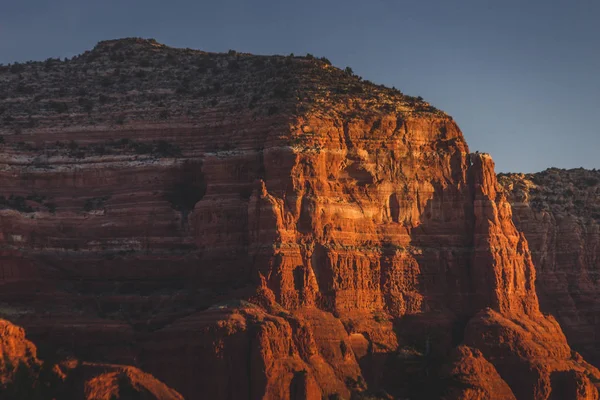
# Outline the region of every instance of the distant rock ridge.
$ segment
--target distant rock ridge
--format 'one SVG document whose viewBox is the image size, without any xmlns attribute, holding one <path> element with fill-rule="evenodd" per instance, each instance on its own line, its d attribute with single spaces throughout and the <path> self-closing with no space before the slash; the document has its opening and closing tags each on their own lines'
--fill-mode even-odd
<svg viewBox="0 0 600 400">
<path fill-rule="evenodd" d="M 370 82 L 311 56 L 258 56 L 236 53 L 218 54 L 165 47 L 150 40 L 131 39 L 101 42 L 95 49 L 65 62 L 54 60 L 0 68 L 0 120 L 0 314 L 25 328 L 45 356 L 78 358 L 88 362 L 136 365 L 188 398 L 308 399 L 364 397 L 395 398 L 490 398 L 546 399 L 557 398 L 596 399 L 600 372 L 570 348 L 555 318 L 540 313 L 534 264 L 526 236 L 515 227 L 507 193 L 498 183 L 490 155 L 471 153 L 454 119 L 423 100 Z"/>
<path fill-rule="evenodd" d="M 600 271 L 600 171 L 580 168 L 568 170 L 552 168 L 536 174 L 499 174 L 499 181 L 503 186 L 512 205 L 515 223 L 525 234 L 530 244 L 538 276 L 537 289 L 543 311 L 555 315 L 563 328 L 570 343 L 590 361 L 597 365 L 600 363 L 600 355 L 598 348 L 600 303 L 598 299 Z"/>
<path fill-rule="evenodd" d="M 167 47 L 163 44 L 159 43 L 154 39 L 147 39 L 136 37 L 128 37 L 130 38 L 125 38 L 109 40 L 99 41 L 92 51 L 120 50 L 121 48 L 129 46 L 141 46 L 160 49 Z M 116 50 L 115 47 L 120 47 Z"/>
</svg>

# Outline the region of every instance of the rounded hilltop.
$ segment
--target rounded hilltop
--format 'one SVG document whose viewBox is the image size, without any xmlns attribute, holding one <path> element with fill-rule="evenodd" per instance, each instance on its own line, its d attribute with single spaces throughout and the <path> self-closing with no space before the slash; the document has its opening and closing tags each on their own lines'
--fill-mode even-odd
<svg viewBox="0 0 600 400">
<path fill-rule="evenodd" d="M 135 49 L 152 48 L 161 48 L 168 47 L 163 44 L 159 43 L 153 38 L 146 39 L 138 37 L 127 37 L 129 38 L 124 38 L 99 41 L 92 51 L 105 51 L 110 50 L 116 47 L 122 48 L 126 48 L 126 47 Z"/>
<path fill-rule="evenodd" d="M 125 38 L 99 42 L 93 49 L 71 59 L 62 60 L 50 58 L 44 61 L 0 66 L 0 91 L 3 95 L 0 104 L 3 135 L 13 131 L 22 132 L 36 127 L 55 128 L 59 127 L 104 124 L 122 125 L 135 120 L 153 121 L 186 119 L 193 120 L 200 110 L 212 109 L 230 114 L 250 113 L 258 118 L 262 116 L 291 118 L 295 116 L 318 113 L 338 116 L 348 119 L 367 116 L 371 119 L 383 114 L 432 114 L 448 117 L 419 97 L 406 96 L 397 89 L 375 84 L 356 75 L 350 69 L 342 70 L 335 67 L 325 58 L 317 58 L 309 54 L 305 56 L 255 55 L 233 51 L 225 53 L 209 53 L 198 50 L 174 48 L 158 43 L 155 39 Z"/>
</svg>

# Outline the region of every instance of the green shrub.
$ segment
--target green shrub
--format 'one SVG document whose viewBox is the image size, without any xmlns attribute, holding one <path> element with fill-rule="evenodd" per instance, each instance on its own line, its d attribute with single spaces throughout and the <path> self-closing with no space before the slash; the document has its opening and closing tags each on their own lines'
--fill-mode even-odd
<svg viewBox="0 0 600 400">
<path fill-rule="evenodd" d="M 83 207 L 84 211 L 88 212 L 93 210 L 102 208 L 104 207 L 107 200 L 110 199 L 110 196 L 103 196 L 101 197 L 97 197 L 86 199 L 86 200 Z"/>
<path fill-rule="evenodd" d="M 589 187 L 596 186 L 600 181 L 598 178 L 593 177 L 589 177 L 584 180 L 584 184 Z"/>
<path fill-rule="evenodd" d="M 56 212 L 56 204 L 52 203 L 45 203 L 44 205 L 48 210 L 50 213 L 55 214 Z"/>
<path fill-rule="evenodd" d="M 22 196 L 15 196 L 11 194 L 8 199 L 3 196 L 0 196 L 0 209 L 4 208 L 13 209 L 20 212 L 24 212 L 28 213 L 33 212 L 33 208 L 27 204 L 26 198 Z"/>
<path fill-rule="evenodd" d="M 154 147 L 150 144 L 141 142 L 130 142 L 132 143 L 128 146 L 134 151 L 138 154 L 148 154 L 152 153 Z"/>
<path fill-rule="evenodd" d="M 65 102 L 50 101 L 48 104 L 49 109 L 55 112 L 60 113 L 64 113 L 68 112 L 68 106 Z"/>
<path fill-rule="evenodd" d="M 112 85 L 113 83 L 111 77 L 107 76 L 103 76 L 100 80 L 100 85 L 103 87 L 108 87 Z"/>
<path fill-rule="evenodd" d="M 92 112 L 94 104 L 92 100 L 84 97 L 80 97 L 78 101 L 83 110 L 88 113 L 88 114 Z"/>
<path fill-rule="evenodd" d="M 229 70 L 234 71 L 240 70 L 241 67 L 239 62 L 237 60 L 233 60 L 229 62 L 227 66 Z"/>
<path fill-rule="evenodd" d="M 144 58 L 139 61 L 139 66 L 145 68 L 150 67 L 152 65 L 150 59 L 146 58 Z"/>
<path fill-rule="evenodd" d="M 159 155 L 166 157 L 175 157 L 181 155 L 181 149 L 177 146 L 170 143 L 164 140 L 159 140 L 156 145 L 155 152 Z"/>
<path fill-rule="evenodd" d="M 179 61 L 177 57 L 172 53 L 168 53 L 165 59 L 165 61 L 169 64 L 174 65 L 178 65 L 179 63 Z"/>
<path fill-rule="evenodd" d="M 99 101 L 101 104 L 105 104 L 111 101 L 112 99 L 111 97 L 101 93 L 100 95 L 99 93 Z"/>
<path fill-rule="evenodd" d="M 11 65 L 9 69 L 11 73 L 17 74 L 22 72 L 25 70 L 25 66 L 24 65 L 17 62 L 15 62 L 15 63 Z"/>
<path fill-rule="evenodd" d="M 273 91 L 273 96 L 277 98 L 284 99 L 290 96 L 289 89 L 282 83 L 281 83 L 276 86 L 275 87 Z"/>
<path fill-rule="evenodd" d="M 37 194 L 31 194 L 33 195 L 28 195 L 26 198 L 26 200 L 30 200 L 38 203 L 41 204 L 45 201 L 46 197 L 46 196 L 41 195 Z"/>
</svg>

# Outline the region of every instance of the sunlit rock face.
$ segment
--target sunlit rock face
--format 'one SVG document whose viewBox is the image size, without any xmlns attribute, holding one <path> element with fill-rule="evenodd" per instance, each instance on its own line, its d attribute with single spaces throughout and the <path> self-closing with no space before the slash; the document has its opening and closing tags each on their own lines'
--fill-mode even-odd
<svg viewBox="0 0 600 400">
<path fill-rule="evenodd" d="M 216 54 L 169 48 L 152 41 L 130 39 L 104 42 L 71 61 L 37 63 L 1 70 L 0 84 L 4 94 L 0 172 L 1 314 L 25 327 L 44 355 L 136 365 L 187 397 L 293 399 L 360 395 L 438 398 L 484 398 L 495 389 L 520 399 L 547 399 L 561 391 L 577 393 L 574 398 L 594 398 L 599 372 L 571 351 L 557 321 L 540 313 L 535 284 L 536 274 L 526 238 L 514 226 L 511 208 L 497 182 L 492 159 L 486 154 L 471 154 L 453 118 L 420 100 L 347 74 L 318 59 L 295 57 Z M 462 364 L 473 375 L 465 382 Z M 473 390 L 460 391 L 465 384 L 473 385 Z"/>
</svg>

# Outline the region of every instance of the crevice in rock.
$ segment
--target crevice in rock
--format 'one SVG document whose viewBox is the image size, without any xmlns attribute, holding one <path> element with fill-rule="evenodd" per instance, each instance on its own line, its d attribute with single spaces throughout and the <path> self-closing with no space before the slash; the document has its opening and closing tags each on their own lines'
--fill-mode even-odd
<svg viewBox="0 0 600 400">
<path fill-rule="evenodd" d="M 166 193 L 165 196 L 173 208 L 181 213 L 182 227 L 186 227 L 188 214 L 193 210 L 196 204 L 205 196 L 207 189 L 207 185 L 204 174 L 202 171 L 202 161 L 193 162 L 187 161 L 173 173 L 173 183 Z"/>
<path fill-rule="evenodd" d="M 392 219 L 392 221 L 398 223 L 399 221 L 400 209 L 400 205 L 396 194 L 392 194 L 389 198 L 388 203 L 389 204 L 390 216 Z"/>
<path fill-rule="evenodd" d="M 302 266 L 296 266 L 293 270 L 293 274 L 294 286 L 295 290 L 299 292 L 300 295 L 303 290 L 305 285 L 305 278 L 304 267 Z"/>
<path fill-rule="evenodd" d="M 344 138 L 347 149 L 349 150 L 354 148 L 354 146 L 350 137 L 349 132 L 349 125 L 348 121 L 344 121 L 343 124 L 343 126 Z"/>
</svg>

